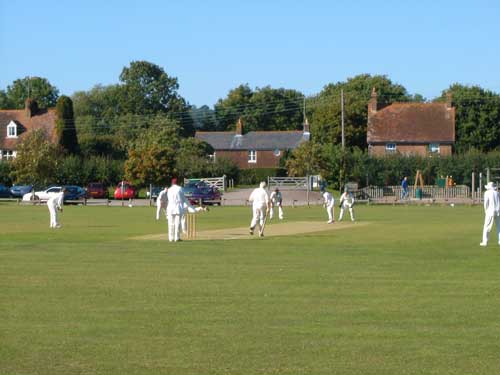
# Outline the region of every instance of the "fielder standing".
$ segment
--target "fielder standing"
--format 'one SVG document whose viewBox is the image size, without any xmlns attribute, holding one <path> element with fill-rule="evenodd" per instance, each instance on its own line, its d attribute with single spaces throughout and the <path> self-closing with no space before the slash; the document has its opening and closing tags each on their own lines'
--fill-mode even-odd
<svg viewBox="0 0 500 375">
<path fill-rule="evenodd" d="M 345 188 L 343 193 L 340 198 L 340 205 L 339 203 L 340 208 L 339 221 L 341 221 L 343 217 L 344 211 L 344 210 L 348 208 L 351 219 L 351 221 L 355 221 L 353 209 L 354 203 L 354 198 L 352 194 Z"/>
<path fill-rule="evenodd" d="M 57 211 L 63 212 L 64 193 L 67 190 L 63 188 L 61 192 L 57 193 L 51 195 L 47 201 L 47 204 L 50 216 L 50 228 L 54 228 L 58 229 L 62 227 L 61 226 L 58 221 L 58 215 Z"/>
<path fill-rule="evenodd" d="M 485 186 L 486 190 L 483 197 L 484 203 L 483 203 L 485 214 L 485 219 L 483 229 L 483 234 L 482 241 L 479 246 L 487 246 L 488 238 L 494 223 L 495 223 L 498 238 L 498 242 L 500 245 L 500 198 L 498 193 L 493 182 L 488 182 Z"/>
<path fill-rule="evenodd" d="M 265 191 L 266 183 L 261 181 L 259 188 L 254 189 L 251 194 L 248 200 L 252 203 L 252 209 L 253 215 L 252 220 L 250 226 L 250 234 L 253 235 L 254 234 L 254 230 L 257 224 L 257 221 L 259 221 L 259 228 L 260 226 L 259 236 L 263 237 L 263 230 L 265 222 L 265 218 L 267 214 L 267 210 L 269 209 L 270 200 L 266 190 Z"/>
<path fill-rule="evenodd" d="M 164 189 L 160 191 L 157 197 L 156 202 L 157 209 L 156 212 L 156 220 L 159 220 L 161 211 L 162 209 L 166 212 L 167 202 L 168 204 L 167 194 L 168 188 L 164 186 Z"/>
</svg>

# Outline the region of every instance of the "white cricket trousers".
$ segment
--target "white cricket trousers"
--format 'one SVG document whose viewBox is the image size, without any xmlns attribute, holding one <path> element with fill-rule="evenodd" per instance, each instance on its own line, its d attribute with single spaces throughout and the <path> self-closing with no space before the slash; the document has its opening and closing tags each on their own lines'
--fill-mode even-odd
<svg viewBox="0 0 500 375">
<path fill-rule="evenodd" d="M 283 210 L 281 205 L 277 205 L 278 211 L 278 216 L 280 220 L 282 220 L 284 215 L 283 214 Z M 269 219 L 273 219 L 274 213 L 274 206 L 271 206 L 269 215 L 270 213 Z"/>
<path fill-rule="evenodd" d="M 50 217 L 50 228 L 56 228 L 59 226 L 58 219 L 57 211 L 56 207 L 50 206 L 48 206 Z"/>
<path fill-rule="evenodd" d="M 257 223 L 258 220 L 259 222 L 259 226 L 262 227 L 264 223 L 264 216 L 266 212 L 266 207 L 264 204 L 263 206 L 257 207 L 253 207 L 253 215 L 252 220 L 250 226 L 253 230 L 254 229 Z"/>
<path fill-rule="evenodd" d="M 498 242 L 500 245 L 500 216 L 494 215 L 495 216 L 486 215 L 485 218 L 483 229 L 483 236 L 482 243 L 486 244 L 488 241 L 489 234 L 491 231 L 494 223 L 495 223 L 497 234 Z"/>
<path fill-rule="evenodd" d="M 354 218 L 353 208 L 345 205 L 342 205 L 340 211 L 339 217 L 339 221 L 341 221 L 343 217 L 345 207 L 346 208 L 348 208 L 351 220 L 352 221 L 356 220 Z"/>
<path fill-rule="evenodd" d="M 159 220 L 160 218 L 161 210 L 164 209 L 165 211 L 165 205 L 159 204 L 157 204 L 156 216 L 156 220 Z"/>
<path fill-rule="evenodd" d="M 170 242 L 177 241 L 179 241 L 180 237 L 181 227 L 181 215 L 179 214 L 171 214 L 167 216 L 168 226 L 168 237 Z"/>
<path fill-rule="evenodd" d="M 334 220 L 334 202 L 332 202 L 332 203 L 326 206 L 326 210 L 328 215 L 329 222 L 333 222 Z"/>
</svg>

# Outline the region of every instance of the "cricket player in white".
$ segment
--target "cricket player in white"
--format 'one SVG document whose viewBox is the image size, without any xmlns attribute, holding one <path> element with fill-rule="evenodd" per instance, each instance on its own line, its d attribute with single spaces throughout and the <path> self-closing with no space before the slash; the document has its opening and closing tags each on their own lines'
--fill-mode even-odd
<svg viewBox="0 0 500 375">
<path fill-rule="evenodd" d="M 279 220 L 282 220 L 283 218 L 282 199 L 282 195 L 278 188 L 277 188 L 272 192 L 270 196 L 270 200 L 271 204 L 270 211 L 269 219 L 272 219 L 274 215 L 274 206 L 278 207 L 278 214 Z"/>
<path fill-rule="evenodd" d="M 177 185 L 177 178 L 172 178 L 172 184 L 167 192 L 167 197 L 168 201 L 167 208 L 168 233 L 169 241 L 174 242 L 180 241 L 181 223 L 181 218 L 184 213 L 184 204 L 186 203 L 186 199 L 183 192 L 181 187 Z"/>
<path fill-rule="evenodd" d="M 341 221 L 343 217 L 344 211 L 346 209 L 348 209 L 350 214 L 351 220 L 351 221 L 355 221 L 353 210 L 354 200 L 353 196 L 346 188 L 340 198 L 340 210 L 339 219 L 337 220 Z"/>
<path fill-rule="evenodd" d="M 498 193 L 493 182 L 488 182 L 488 184 L 484 186 L 486 190 L 483 197 L 484 203 L 483 203 L 485 214 L 485 219 L 483 229 L 483 237 L 480 246 L 487 246 L 488 238 L 494 223 L 495 222 L 498 239 L 499 246 L 500 244 L 500 198 Z"/>
<path fill-rule="evenodd" d="M 326 208 L 328 216 L 329 219 L 327 223 L 329 224 L 334 222 L 334 208 L 335 200 L 333 196 L 330 192 L 324 191 L 322 195 L 324 200 L 324 202 L 323 206 Z"/>
<path fill-rule="evenodd" d="M 167 194 L 168 188 L 164 186 L 164 189 L 160 191 L 157 197 L 156 204 L 157 208 L 156 213 L 156 220 L 159 220 L 161 211 L 163 209 L 166 213 L 167 201 Z"/>
<path fill-rule="evenodd" d="M 259 225 L 262 230 L 265 216 L 269 207 L 270 202 L 269 197 L 265 189 L 266 183 L 261 181 L 259 188 L 254 189 L 251 194 L 248 200 L 252 203 L 253 217 L 250 226 L 250 234 L 253 235 L 256 224 L 257 226 L 257 221 L 259 221 Z M 261 236 L 263 236 L 263 231 L 261 230 L 259 234 Z"/>
<path fill-rule="evenodd" d="M 61 226 L 58 221 L 58 216 L 57 211 L 63 211 L 63 204 L 65 188 L 61 192 L 52 194 L 48 199 L 47 204 L 50 216 L 50 228 L 55 228 L 59 229 Z"/>
</svg>

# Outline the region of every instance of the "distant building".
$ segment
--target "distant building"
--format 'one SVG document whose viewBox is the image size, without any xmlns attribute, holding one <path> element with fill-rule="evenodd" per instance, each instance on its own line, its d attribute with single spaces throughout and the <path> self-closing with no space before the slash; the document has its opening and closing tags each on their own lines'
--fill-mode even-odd
<svg viewBox="0 0 500 375">
<path fill-rule="evenodd" d="M 195 137 L 210 144 L 214 149 L 214 158 L 223 156 L 232 159 L 241 169 L 256 168 L 272 168 L 279 167 L 279 163 L 285 151 L 295 149 L 303 142 L 309 141 L 310 138 L 309 125 L 306 120 L 302 131 L 252 131 L 247 133 L 243 133 L 243 124 L 241 119 L 239 119 L 235 131 L 215 132 L 196 132 Z"/>
<path fill-rule="evenodd" d="M 445 155 L 451 155 L 453 145 L 455 141 L 455 109 L 451 104 L 451 96 L 448 96 L 447 103 L 394 103 L 381 109 L 378 108 L 377 92 L 373 89 L 368 109 L 367 139 L 369 154 L 375 156 L 382 156 L 395 153 L 406 155 L 418 155 L 425 156 L 434 154 Z"/>
<path fill-rule="evenodd" d="M 46 133 L 50 141 L 55 141 L 55 136 L 56 114 L 55 109 L 39 109 L 35 100 L 27 99 L 25 103 L 25 108 L 21 110 L 0 110 L 0 160 L 11 159 L 16 157 L 18 145 L 29 132 L 38 129 L 43 129 Z"/>
</svg>

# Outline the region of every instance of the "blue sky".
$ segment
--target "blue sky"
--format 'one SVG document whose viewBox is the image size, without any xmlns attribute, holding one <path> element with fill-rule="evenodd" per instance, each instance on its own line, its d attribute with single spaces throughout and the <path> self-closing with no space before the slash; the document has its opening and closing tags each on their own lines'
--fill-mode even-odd
<svg viewBox="0 0 500 375">
<path fill-rule="evenodd" d="M 243 83 L 248 83 L 251 88 L 267 86 L 295 89 L 307 95 L 318 94 L 327 83 L 343 81 L 358 74 L 385 74 L 393 81 L 403 85 L 412 94 L 419 93 L 430 99 L 437 96 L 452 83 L 475 85 L 500 93 L 500 1 L 423 0 L 415 1 L 314 0 L 304 1 L 172 1 L 80 0 L 71 1 L 0 0 L 0 89 L 4 89 L 16 79 L 28 76 L 44 76 L 64 94 L 69 95 L 81 90 L 88 90 L 97 84 L 116 84 L 122 68 L 135 60 L 146 60 L 161 66 L 170 75 L 178 78 L 180 94 L 191 104 L 212 106 L 230 90 Z"/>
</svg>

